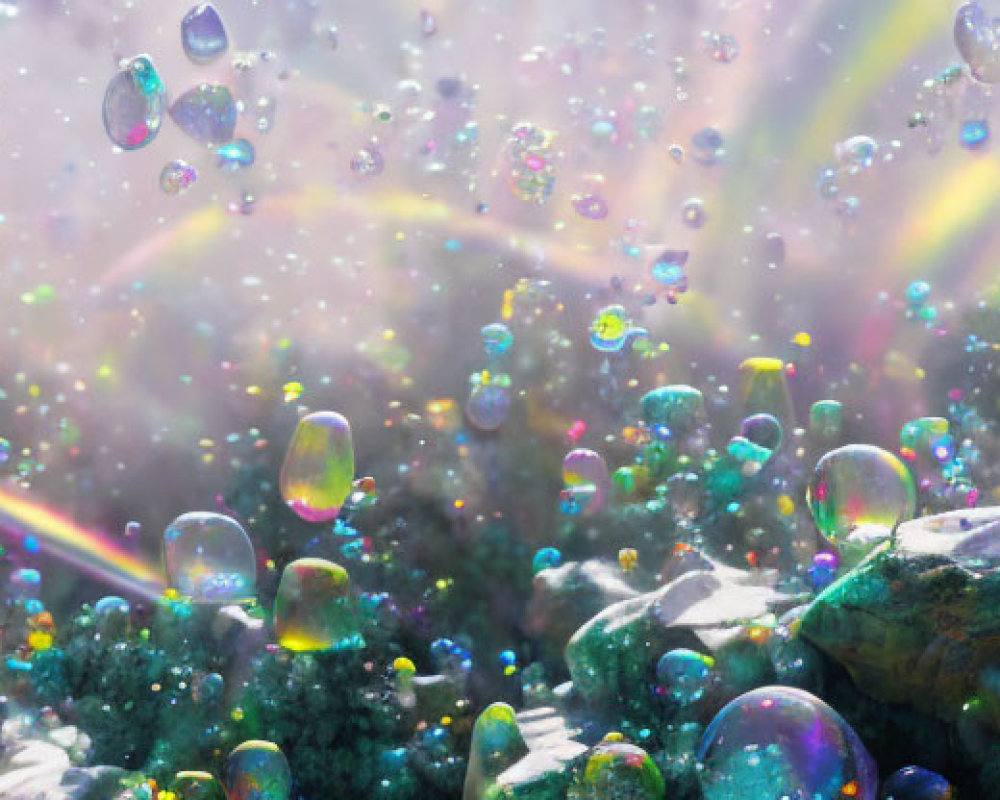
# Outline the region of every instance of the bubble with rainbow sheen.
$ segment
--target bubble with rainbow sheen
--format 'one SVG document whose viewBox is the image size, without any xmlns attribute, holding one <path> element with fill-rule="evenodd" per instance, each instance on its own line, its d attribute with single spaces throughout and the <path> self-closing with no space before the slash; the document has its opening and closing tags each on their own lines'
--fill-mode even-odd
<svg viewBox="0 0 1000 800">
<path fill-rule="evenodd" d="M 664 653 L 657 662 L 656 669 L 657 684 L 676 702 L 681 705 L 689 705 L 696 702 L 702 698 L 710 684 L 715 663 L 713 658 L 685 648 L 678 648 Z"/>
<path fill-rule="evenodd" d="M 705 729 L 697 754 L 700 765 L 699 776 L 704 800 L 772 800 L 777 797 L 870 800 L 877 800 L 878 779 L 875 762 L 856 733 L 835 710 L 818 698 L 803 690 L 785 686 L 768 686 L 759 688 L 738 697 L 725 706 Z"/>
<path fill-rule="evenodd" d="M 893 454 L 876 446 L 864 444 L 851 444 L 828 452 L 816 464 L 807 492 L 808 504 L 816 525 L 822 535 L 834 544 L 843 543 L 855 529 L 861 526 L 878 526 L 890 531 L 900 522 L 910 518 L 915 514 L 916 494 L 914 480 L 903 462 Z"/>
<path fill-rule="evenodd" d="M 632 800 L 663 800 L 666 790 L 662 773 L 648 753 L 640 747 L 624 741 L 620 734 L 612 733 L 592 749 L 582 769 L 577 775 L 567 794 L 567 800 L 606 800 L 610 798 L 628 798 Z"/>
<path fill-rule="evenodd" d="M 248 740 L 237 746 L 229 755 L 223 767 L 222 778 L 228 800 L 288 800 L 291 794 L 292 781 L 290 769 L 286 757 L 278 746 L 272 742 L 259 740 Z"/>
<path fill-rule="evenodd" d="M 350 580 L 347 572 L 341 565 L 319 558 L 301 558 L 288 564 L 282 573 L 274 603 L 274 626 L 279 645 L 294 652 L 325 651 L 350 647 L 357 637 L 356 620 L 349 599 Z"/>
<path fill-rule="evenodd" d="M 355 467 L 353 441 L 349 421 L 339 413 L 328 411 L 310 413 L 300 419 L 288 446 L 280 474 L 279 483 L 282 498 L 299 517 L 310 522 L 321 522 L 335 519 L 345 501 L 351 493 Z"/>
<path fill-rule="evenodd" d="M 256 586 L 256 565 L 253 547 L 247 534 L 237 521 L 227 516 L 212 512 L 190 512 L 177 517 L 165 530 L 162 545 L 162 557 L 169 584 L 181 594 L 199 603 L 229 603 L 253 598 Z"/>
</svg>

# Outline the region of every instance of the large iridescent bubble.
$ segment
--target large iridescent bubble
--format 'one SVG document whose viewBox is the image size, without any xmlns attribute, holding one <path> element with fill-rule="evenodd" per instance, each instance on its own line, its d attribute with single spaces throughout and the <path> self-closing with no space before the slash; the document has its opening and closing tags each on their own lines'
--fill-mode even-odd
<svg viewBox="0 0 1000 800">
<path fill-rule="evenodd" d="M 878 526 L 890 531 L 900 522 L 914 516 L 916 502 L 914 481 L 905 465 L 892 453 L 871 445 L 853 444 L 829 452 L 817 462 L 807 493 L 809 506 L 818 529 L 823 536 L 835 544 L 843 543 L 859 526 Z"/>
<path fill-rule="evenodd" d="M 701 767 L 699 774 L 704 800 L 774 800 L 778 798 L 799 798 L 811 800 L 841 800 L 847 796 L 856 800 L 876 800 L 878 785 L 876 765 L 858 736 L 842 717 L 823 701 L 803 690 L 788 687 L 770 686 L 757 689 L 740 696 L 724 707 L 707 727 L 699 748 L 698 757 Z"/>
</svg>

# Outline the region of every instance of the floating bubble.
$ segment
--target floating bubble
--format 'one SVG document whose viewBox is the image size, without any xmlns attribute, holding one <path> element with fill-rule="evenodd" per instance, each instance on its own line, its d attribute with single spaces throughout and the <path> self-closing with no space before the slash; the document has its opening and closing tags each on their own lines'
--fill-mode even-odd
<svg viewBox="0 0 1000 800">
<path fill-rule="evenodd" d="M 994 17 L 976 0 L 961 6 L 956 13 L 954 28 L 954 37 L 956 45 L 962 57 L 968 65 L 973 78 L 985 83 L 995 83 L 1000 81 L 1000 17 Z"/>
<path fill-rule="evenodd" d="M 835 197 L 839 192 L 839 186 L 838 175 L 835 169 L 827 168 L 821 172 L 817 182 L 817 188 L 820 194 L 823 198 L 828 199 Z"/>
<path fill-rule="evenodd" d="M 814 555 L 808 571 L 811 585 L 815 591 L 820 592 L 833 581 L 839 568 L 839 560 L 834 553 L 826 552 L 820 552 Z"/>
<path fill-rule="evenodd" d="M 678 704 L 687 705 L 696 702 L 702 698 L 710 684 L 715 663 L 713 658 L 688 649 L 681 648 L 670 651 L 661 656 L 656 665 L 657 682 Z"/>
<path fill-rule="evenodd" d="M 195 683 L 193 687 L 193 696 L 196 702 L 200 704 L 215 704 L 222 700 L 225 686 L 225 681 L 222 675 L 216 672 L 212 672 L 201 676 Z"/>
<path fill-rule="evenodd" d="M 178 800 L 225 800 L 222 787 L 211 773 L 200 771 L 179 771 L 171 783 L 171 790 L 176 796 Z"/>
<path fill-rule="evenodd" d="M 678 434 L 690 432 L 704 423 L 705 419 L 704 397 L 700 391 L 688 385 L 668 385 L 651 390 L 641 398 L 640 403 L 643 418 L 649 426 L 664 426 Z"/>
<path fill-rule="evenodd" d="M 687 291 L 688 285 L 688 280 L 684 269 L 689 257 L 688 251 L 682 250 L 665 250 L 657 258 L 650 267 L 652 277 L 661 285 L 667 289 L 668 297 L 673 302 L 677 296 Z"/>
<path fill-rule="evenodd" d="M 355 620 L 348 595 L 350 582 L 347 571 L 338 564 L 319 558 L 302 558 L 288 564 L 282 574 L 274 602 L 274 625 L 279 644 L 286 649 L 298 652 L 323 651 L 352 646 L 356 635 Z"/>
<path fill-rule="evenodd" d="M 682 206 L 681 215 L 682 221 L 689 227 L 695 229 L 700 229 L 705 223 L 707 215 L 705 211 L 703 201 L 699 198 L 693 197 L 686 200 Z"/>
<path fill-rule="evenodd" d="M 918 308 L 926 303 L 930 296 L 931 290 L 931 286 L 928 282 L 921 280 L 910 282 L 905 293 L 907 303 L 912 307 Z"/>
<path fill-rule="evenodd" d="M 741 435 L 754 444 L 772 451 L 778 450 L 782 442 L 782 428 L 780 423 L 772 414 L 760 413 L 746 417 L 741 423 L 740 430 Z"/>
<path fill-rule="evenodd" d="M 707 166 L 714 165 L 724 157 L 725 153 L 724 137 L 716 128 L 707 127 L 700 130 L 693 135 L 691 140 L 692 154 L 696 161 Z"/>
<path fill-rule="evenodd" d="M 627 798 L 631 800 L 663 800 L 666 792 L 665 783 L 659 768 L 646 751 L 639 747 L 621 740 L 620 734 L 609 734 L 603 741 L 592 749 L 585 763 L 567 792 L 567 800 L 608 800 L 612 798 Z"/>
<path fill-rule="evenodd" d="M 508 351 L 512 345 L 514 340 L 513 334 L 505 324 L 501 323 L 493 323 L 483 327 L 480 332 L 486 352 L 490 355 L 500 355 Z"/>
<path fill-rule="evenodd" d="M 235 99 L 229 89 L 224 85 L 203 83 L 181 95 L 170 108 L 170 116 L 182 131 L 196 140 L 209 145 L 221 145 L 233 139 L 237 114 Z"/>
<path fill-rule="evenodd" d="M 708 726 L 703 736 L 698 753 L 702 768 L 698 774 L 705 800 L 773 800 L 778 797 L 832 800 L 848 797 L 858 800 L 877 800 L 878 785 L 876 764 L 852 729 L 831 707 L 809 693 L 796 688 L 772 686 L 757 689 L 740 696 L 724 707 Z"/>
<path fill-rule="evenodd" d="M 822 400 L 814 403 L 810 408 L 809 425 L 810 434 L 820 440 L 830 440 L 838 438 L 841 434 L 843 418 L 843 411 L 842 404 L 834 400 Z"/>
<path fill-rule="evenodd" d="M 442 673 L 452 675 L 464 675 L 471 671 L 473 664 L 471 655 L 468 650 L 449 638 L 443 637 L 433 641 L 430 646 L 430 653 L 435 669 Z"/>
<path fill-rule="evenodd" d="M 835 155 L 839 163 L 851 173 L 856 173 L 867 169 L 874 163 L 878 150 L 878 143 L 871 137 L 863 135 L 857 135 L 835 145 Z"/>
<path fill-rule="evenodd" d="M 608 353 L 621 351 L 631 337 L 643 334 L 645 329 L 634 327 L 630 317 L 624 307 L 620 305 L 611 305 L 599 310 L 589 328 L 589 336 L 592 346 L 600 352 Z"/>
<path fill-rule="evenodd" d="M 807 493 L 807 498 L 813 518 L 821 534 L 834 544 L 843 543 L 858 526 L 878 526 L 889 531 L 899 523 L 913 516 L 916 505 L 914 481 L 904 464 L 892 453 L 871 445 L 853 444 L 829 452 L 820 459 L 815 468 Z"/>
<path fill-rule="evenodd" d="M 988 142 L 990 134 L 988 120 L 984 119 L 971 119 L 963 122 L 960 131 L 960 143 L 963 148 L 970 150 L 975 150 L 982 149 Z"/>
<path fill-rule="evenodd" d="M 380 150 L 376 146 L 372 145 L 360 149 L 353 155 L 350 166 L 353 173 L 363 176 L 373 176 L 381 174 L 384 169 L 384 160 Z"/>
<path fill-rule="evenodd" d="M 244 529 L 232 518 L 213 512 L 190 512 L 177 517 L 167 528 L 164 534 L 162 550 L 164 566 L 170 586 L 196 602 L 211 603 L 231 603 L 254 597 L 256 582 L 256 564 L 252 545 Z"/>
<path fill-rule="evenodd" d="M 256 104 L 256 128 L 261 133 L 266 133 L 270 132 L 274 125 L 276 110 L 276 101 L 274 97 L 265 95 L 258 98 Z"/>
<path fill-rule="evenodd" d="M 728 34 L 720 34 L 706 31 L 702 33 L 702 39 L 706 52 L 716 61 L 720 63 L 730 63 L 735 60 L 739 53 L 739 46 L 735 37 Z"/>
<path fill-rule="evenodd" d="M 751 357 L 743 361 L 739 366 L 740 380 L 739 390 L 744 411 L 747 415 L 758 413 L 768 413 L 780 421 L 782 425 L 791 428 L 793 421 L 792 403 L 785 372 L 784 363 L 781 359 L 762 357 Z"/>
<path fill-rule="evenodd" d="M 278 746 L 272 742 L 256 740 L 251 740 L 242 743 L 233 750 L 227 758 L 222 771 L 222 780 L 228 800 L 288 800 L 291 794 L 292 781 L 291 772 L 286 758 Z"/>
<path fill-rule="evenodd" d="M 532 570 L 534 575 L 545 569 L 558 568 L 562 562 L 562 554 L 557 548 L 551 547 L 545 547 L 538 550 L 535 554 L 532 561 Z"/>
<path fill-rule="evenodd" d="M 215 149 L 218 167 L 232 171 L 236 171 L 253 165 L 255 158 L 255 149 L 252 143 L 245 139 L 237 139 Z"/>
<path fill-rule="evenodd" d="M 166 91 L 149 56 L 140 55 L 124 62 L 107 87 L 103 104 L 103 120 L 105 129 L 110 139 L 118 146 L 125 150 L 134 150 L 144 147 L 155 138 L 161 126 L 163 112 L 166 102 Z"/>
<path fill-rule="evenodd" d="M 594 451 L 582 447 L 571 451 L 565 456 L 562 467 L 562 475 L 564 483 L 569 489 L 582 488 L 586 490 L 586 505 L 579 510 L 590 515 L 600 511 L 606 503 L 608 489 L 610 488 L 610 479 L 607 465 L 603 457 Z"/>
<path fill-rule="evenodd" d="M 202 3 L 191 9 L 184 17 L 181 23 L 181 35 L 184 52 L 191 61 L 198 64 L 204 64 L 213 60 L 226 51 L 228 44 L 228 37 L 220 15 L 211 3 Z"/>
<path fill-rule="evenodd" d="M 181 194 L 196 182 L 198 175 L 196 169 L 186 161 L 177 159 L 166 164 L 160 174 L 159 182 L 161 190 L 166 194 L 171 196 Z"/>
<path fill-rule="evenodd" d="M 300 419 L 288 447 L 281 470 L 279 482 L 282 498 L 299 517 L 309 522 L 321 522 L 336 519 L 342 506 L 351 493 L 355 469 L 353 444 L 350 426 L 346 418 L 335 412 L 324 411 L 311 413 Z"/>
<path fill-rule="evenodd" d="M 573 207 L 579 215 L 587 219 L 594 220 L 600 220 L 605 218 L 608 213 L 608 207 L 606 202 L 599 194 L 593 193 L 589 193 L 581 196 L 575 196 L 572 201 Z"/>
<path fill-rule="evenodd" d="M 954 789 L 947 779 L 935 772 L 916 766 L 907 766 L 892 774 L 884 783 L 882 789 L 882 800 L 954 800 L 957 796 Z"/>
<path fill-rule="evenodd" d="M 508 387 L 492 384 L 474 385 L 465 407 L 466 416 L 472 425 L 482 431 L 492 431 L 498 429 L 506 419 L 509 413 L 511 404 L 511 395 Z"/>
</svg>

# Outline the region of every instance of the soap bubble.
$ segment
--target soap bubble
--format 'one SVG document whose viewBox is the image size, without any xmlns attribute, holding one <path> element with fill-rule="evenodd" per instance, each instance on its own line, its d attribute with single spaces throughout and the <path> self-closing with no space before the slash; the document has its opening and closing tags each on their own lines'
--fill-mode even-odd
<svg viewBox="0 0 1000 800">
<path fill-rule="evenodd" d="M 237 112 L 235 99 L 229 89 L 224 85 L 203 83 L 181 95 L 170 107 L 170 116 L 182 131 L 199 142 L 212 145 L 220 145 L 232 140 L 236 122 Z"/>
<path fill-rule="evenodd" d="M 252 166 L 255 160 L 255 149 L 252 143 L 245 139 L 237 139 L 216 148 L 215 152 L 217 160 L 217 165 L 221 168 L 234 171 Z"/>
<path fill-rule="evenodd" d="M 534 575 L 545 569 L 555 568 L 561 565 L 562 561 L 562 554 L 557 548 L 551 547 L 545 547 L 538 550 L 535 554 L 532 561 L 532 570 Z"/>
<path fill-rule="evenodd" d="M 580 216 L 592 220 L 600 220 L 606 217 L 608 213 L 608 207 L 606 202 L 599 194 L 593 193 L 589 193 L 584 195 L 574 197 L 572 201 L 573 207 Z"/>
<path fill-rule="evenodd" d="M 604 308 L 599 311 L 590 325 L 589 334 L 590 341 L 593 347 L 600 352 L 608 353 L 621 351 L 630 337 L 646 333 L 643 329 L 634 327 L 629 315 L 622 305 L 613 305 Z"/>
<path fill-rule="evenodd" d="M 978 1 L 974 0 L 961 6 L 956 13 L 954 28 L 954 39 L 959 52 L 968 65 L 972 76 L 978 80 L 987 83 L 995 83 L 1000 81 L 1000 18 L 991 15 Z"/>
<path fill-rule="evenodd" d="M 695 229 L 700 229 L 705 224 L 706 218 L 706 214 L 702 200 L 696 197 L 692 197 L 685 201 L 682 207 L 681 213 L 682 221 L 689 227 Z"/>
<path fill-rule="evenodd" d="M 433 641 L 430 646 L 431 659 L 435 669 L 442 673 L 452 675 L 464 675 L 471 671 L 473 664 L 471 655 L 468 650 L 449 638 L 443 637 Z"/>
<path fill-rule="evenodd" d="M 481 335 L 486 352 L 490 355 L 500 355 L 508 351 L 513 343 L 514 339 L 513 335 L 508 327 L 502 323 L 492 323 L 481 328 Z"/>
<path fill-rule="evenodd" d="M 836 800 L 847 796 L 861 800 L 876 800 L 878 785 L 876 764 L 850 726 L 826 703 L 801 689 L 772 686 L 756 689 L 737 698 L 724 707 L 707 727 L 699 747 L 698 758 L 702 766 L 699 777 L 705 800 L 772 800 L 778 797 Z"/>
<path fill-rule="evenodd" d="M 300 419 L 288 447 L 281 470 L 279 483 L 282 498 L 296 514 L 306 521 L 321 522 L 336 518 L 342 505 L 351 493 L 355 469 L 353 444 L 350 426 L 346 418 L 335 412 L 313 412 Z"/>
<path fill-rule="evenodd" d="M 937 773 L 918 766 L 907 766 L 894 773 L 884 782 L 882 790 L 882 800 L 953 800 L 956 796 L 955 791 L 947 779 Z"/>
<path fill-rule="evenodd" d="M 214 60 L 228 48 L 228 37 L 221 18 L 211 3 L 202 3 L 191 9 L 181 21 L 181 35 L 184 52 L 191 61 L 198 64 L 204 64 Z"/>
<path fill-rule="evenodd" d="M 605 504 L 610 483 L 609 473 L 604 457 L 592 450 L 581 448 L 570 451 L 564 458 L 562 469 L 563 481 L 568 489 L 586 489 L 586 502 L 579 510 L 591 515 L 602 509 Z"/>
<path fill-rule="evenodd" d="M 863 135 L 857 135 L 835 145 L 835 155 L 840 164 L 852 174 L 865 170 L 873 164 L 878 151 L 878 144 L 873 138 Z"/>
<path fill-rule="evenodd" d="M 701 699 L 710 683 L 715 662 L 713 658 L 688 649 L 680 648 L 669 651 L 661 656 L 656 665 L 657 684 L 671 696 L 674 701 L 682 705 L 688 705 Z"/>
<path fill-rule="evenodd" d="M 465 407 L 466 415 L 472 425 L 482 431 L 492 431 L 498 429 L 506 419 L 509 413 L 511 402 L 510 388 L 494 384 L 484 384 L 473 387 Z"/>
<path fill-rule="evenodd" d="M 163 539 L 163 561 L 169 584 L 181 594 L 191 598 L 196 602 L 213 603 L 229 603 L 254 597 L 256 581 L 256 565 L 253 548 L 248 536 L 239 523 L 229 517 L 213 512 L 190 512 L 177 517 L 166 529 Z"/>
<path fill-rule="evenodd" d="M 284 755 L 278 746 L 270 741 L 251 740 L 242 743 L 230 753 L 223 767 L 222 778 L 228 800 L 288 800 L 291 794 L 292 781 L 290 768 Z"/>
<path fill-rule="evenodd" d="M 630 800 L 661 800 L 665 795 L 665 783 L 659 768 L 646 751 L 639 747 L 621 740 L 620 735 L 610 734 L 603 741 L 592 749 L 585 763 L 567 792 L 567 800 L 608 800 L 612 798 L 626 798 Z"/>
<path fill-rule="evenodd" d="M 975 150 L 982 149 L 988 142 L 990 133 L 988 120 L 979 118 L 966 120 L 962 123 L 960 130 L 960 136 L 959 140 L 962 147 L 969 150 Z"/>
<path fill-rule="evenodd" d="M 177 800 L 220 800 L 223 796 L 223 790 L 214 776 L 209 772 L 189 770 L 177 772 L 171 784 L 171 791 L 177 796 Z"/>
<path fill-rule="evenodd" d="M 807 499 L 815 522 L 821 534 L 835 544 L 843 543 L 857 526 L 878 526 L 890 531 L 900 522 L 913 516 L 916 504 L 914 481 L 904 464 L 892 453 L 871 445 L 853 444 L 829 452 L 820 459 L 815 468 L 807 493 Z"/>
<path fill-rule="evenodd" d="M 742 421 L 740 429 L 741 435 L 754 444 L 772 451 L 778 450 L 782 442 L 782 430 L 780 422 L 771 414 L 759 413 L 747 417 Z"/>
<path fill-rule="evenodd" d="M 125 150 L 134 150 L 144 147 L 155 138 L 162 124 L 162 116 L 166 101 L 166 91 L 149 55 L 140 55 L 126 61 L 108 85 L 103 102 L 103 120 L 105 129 L 110 139 L 118 146 Z"/>
<path fill-rule="evenodd" d="M 198 177 L 196 169 L 186 161 L 177 159 L 166 164 L 161 172 L 159 180 L 160 188 L 165 194 L 173 196 L 182 193 L 195 183 Z"/>
<path fill-rule="evenodd" d="M 700 130 L 693 135 L 691 140 L 692 154 L 696 161 L 707 166 L 714 165 L 725 156 L 724 140 L 722 134 L 714 128 L 707 127 Z"/>
<path fill-rule="evenodd" d="M 640 401 L 642 415 L 647 424 L 651 426 L 662 425 L 679 434 L 689 432 L 703 424 L 705 420 L 705 408 L 703 394 L 697 389 L 688 385 L 677 384 L 659 387 L 645 394 Z"/>
<path fill-rule="evenodd" d="M 286 649 L 298 652 L 322 651 L 352 646 L 355 633 L 355 620 L 348 596 L 350 583 L 347 571 L 339 565 L 323 559 L 306 557 L 289 563 L 282 573 L 274 603 L 274 625 L 279 644 Z"/>
<path fill-rule="evenodd" d="M 808 571 L 810 582 L 815 591 L 820 592 L 835 579 L 839 564 L 839 560 L 834 553 L 826 552 L 819 552 L 814 555 Z"/>
</svg>

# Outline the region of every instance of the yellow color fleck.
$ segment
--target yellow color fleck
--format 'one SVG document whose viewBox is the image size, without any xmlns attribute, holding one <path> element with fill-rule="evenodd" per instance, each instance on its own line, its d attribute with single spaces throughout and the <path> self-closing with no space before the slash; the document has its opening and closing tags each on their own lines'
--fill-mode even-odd
<svg viewBox="0 0 1000 800">
<path fill-rule="evenodd" d="M 788 494 L 783 494 L 778 497 L 777 502 L 778 511 L 784 516 L 789 516 L 794 512 L 795 508 L 794 502 Z"/>
<path fill-rule="evenodd" d="M 792 339 L 793 343 L 801 347 L 809 347 L 811 344 L 811 335 L 806 332 L 799 332 Z"/>
<path fill-rule="evenodd" d="M 53 637 L 50 633 L 43 631 L 32 631 L 28 636 L 28 644 L 34 651 L 42 651 L 50 649 L 53 644 Z"/>
</svg>

